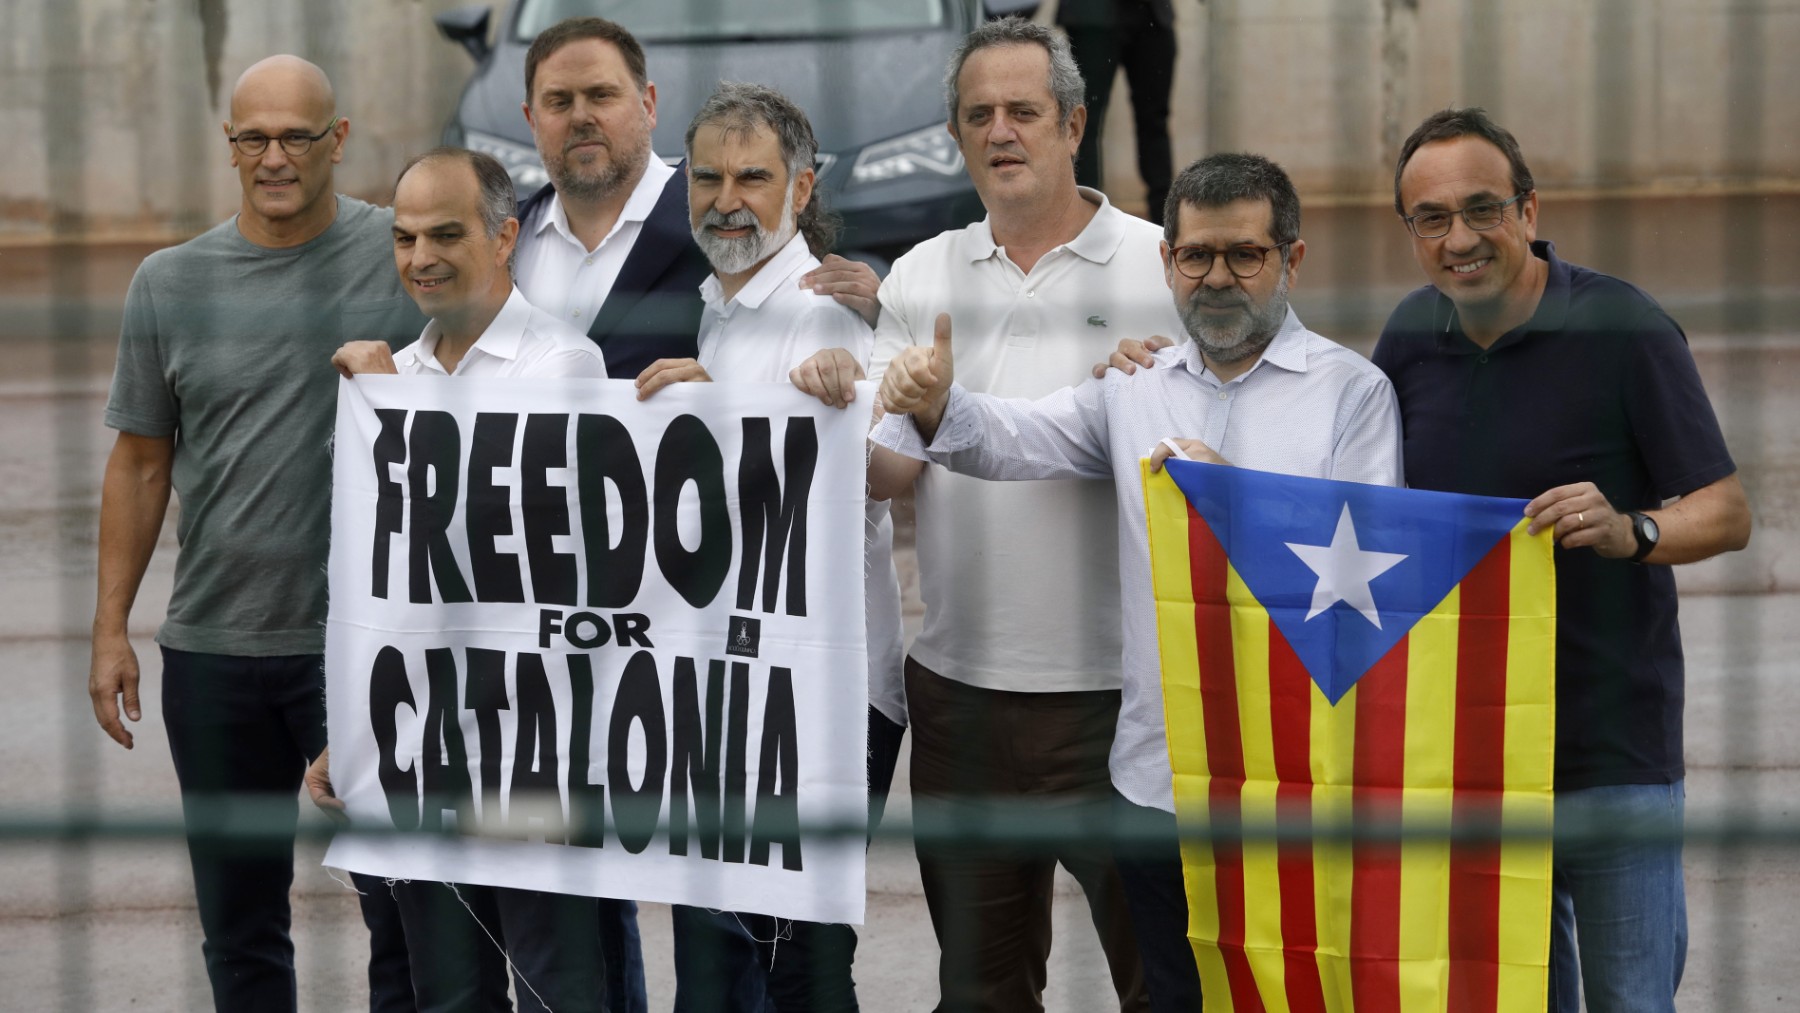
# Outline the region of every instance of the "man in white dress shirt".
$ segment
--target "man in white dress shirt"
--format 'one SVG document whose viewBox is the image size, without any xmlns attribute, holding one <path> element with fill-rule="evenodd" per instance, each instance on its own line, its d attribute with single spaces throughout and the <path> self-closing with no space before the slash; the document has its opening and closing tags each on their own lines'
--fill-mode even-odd
<svg viewBox="0 0 1800 1013">
<path fill-rule="evenodd" d="M 912 739 L 911 790 L 920 821 L 978 817 L 982 801 L 1003 797 L 1042 807 L 1106 805 L 1111 790 L 1107 764 L 1120 704 L 1117 556 L 1108 540 L 1091 537 L 1117 524 L 1110 488 L 1099 482 L 1068 481 L 1027 488 L 994 485 L 875 449 L 869 477 L 879 498 L 914 486 L 923 628 L 907 652 L 905 678 Z M 1064 38 L 1043 26 L 1011 18 L 987 23 L 967 37 L 951 60 L 947 77 L 949 125 L 988 217 L 926 241 L 898 260 L 881 289 L 873 377 L 905 346 L 931 347 L 934 318 L 949 310 L 966 342 L 961 379 L 972 389 L 1035 398 L 1074 382 L 1123 335 L 1172 334 L 1181 326 L 1158 275 L 1158 228 L 1111 206 L 1100 192 L 1077 187 L 1073 160 L 1086 124 L 1082 80 Z M 941 955 L 938 972 L 942 1013 L 1041 1008 L 1050 948 L 1055 868 L 1060 863 L 1080 881 L 1123 1011 L 1145 1007 L 1143 973 L 1113 858 L 1103 841 L 1072 841 L 1033 850 L 921 838 L 916 841 L 920 873 Z"/>
<path fill-rule="evenodd" d="M 1122 822 L 1154 830 L 1154 844 L 1119 850 L 1119 862 L 1154 1011 L 1200 1009 L 1199 980 L 1187 934 L 1188 916 L 1177 840 L 1139 459 L 1148 454 L 1155 469 L 1178 447 L 1186 458 L 1304 476 L 1389 485 L 1401 482 L 1399 415 L 1392 385 L 1364 358 L 1304 328 L 1287 301 L 1304 255 L 1298 198 L 1284 170 L 1258 155 L 1221 153 L 1190 164 L 1172 186 L 1161 253 L 1166 281 L 1191 341 L 1157 353 L 1153 367 L 1130 375 L 1118 370 L 1034 401 L 1001 398 L 952 385 L 951 319 L 939 316 L 933 347 L 909 347 L 888 366 L 880 395 L 890 414 L 872 434 L 877 442 L 960 472 L 988 479 L 1112 478 L 1116 494 L 1122 611 L 1124 690 L 1109 767 Z"/>
<path fill-rule="evenodd" d="M 687 176 L 657 157 L 650 142 L 657 115 L 657 89 L 649 78 L 643 49 L 624 26 L 596 16 L 562 20 L 537 35 L 526 56 L 524 113 L 551 182 L 521 203 L 517 280 L 529 300 L 590 336 L 603 349 L 612 374 L 632 377 L 657 358 L 691 357 L 701 306 L 695 287 L 709 273 L 708 263 L 690 239 L 687 226 Z M 832 256 L 805 281 L 874 321 L 878 279 L 866 265 Z"/>
<path fill-rule="evenodd" d="M 547 27 L 535 37 L 526 55 L 524 114 L 551 182 L 521 203 L 516 280 L 530 302 L 588 335 L 603 351 L 611 376 L 634 377 L 657 359 L 693 358 L 703 307 L 699 287 L 711 268 L 689 234 L 686 174 L 662 162 L 651 145 L 659 108 L 643 49 L 626 27 L 601 17 L 573 17 Z M 721 982 L 754 981 L 760 974 L 755 950 L 734 919 L 720 919 L 705 910 L 678 905 L 672 909 L 677 987 L 676 1012 L 761 1013 L 762 1007 Z M 606 956 L 615 969 L 607 998 L 616 1013 L 642 1013 L 647 1008 L 634 906 L 625 901 L 604 903 Z M 808 285 L 874 319 L 878 279 L 866 265 L 833 257 L 806 279 Z"/>
<path fill-rule="evenodd" d="M 410 160 L 396 182 L 393 234 L 395 260 L 404 288 L 430 320 L 418 340 L 391 354 L 383 341 L 350 342 L 333 355 L 332 364 L 346 377 L 367 373 L 483 377 L 606 377 L 600 351 L 586 336 L 531 305 L 512 283 L 509 269 L 518 232 L 513 186 L 504 168 L 488 155 L 442 147 Z M 602 1010 L 606 975 L 601 953 L 599 900 L 593 898 L 505 888 L 411 881 L 394 884 L 411 956 L 415 996 L 420 1011 L 507 1008 L 507 959 L 515 969 L 520 1010 Z M 307 777 L 319 807 L 341 813 L 343 805 L 330 795 L 327 754 L 322 754 Z M 504 940 L 504 954 L 489 937 Z"/>
<path fill-rule="evenodd" d="M 855 311 L 800 284 L 835 238 L 835 223 L 814 198 L 816 142 L 807 116 L 777 91 L 757 85 L 726 83 L 702 105 L 686 132 L 692 237 L 714 269 L 699 288 L 704 304 L 696 358 L 657 360 L 637 378 L 640 400 L 672 383 L 685 381 L 778 382 L 790 379 L 806 390 L 798 374 L 843 365 L 860 376 L 872 348 L 872 330 Z M 907 718 L 900 676 L 902 653 L 900 594 L 892 559 L 892 530 L 885 501 L 867 506 L 865 571 L 868 615 L 869 765 L 871 825 L 877 822 L 891 780 Z M 766 996 L 777 1008 L 838 1013 L 859 1009 L 850 972 L 857 938 L 851 926 L 781 921 L 761 915 L 739 915 L 765 953 Z M 844 399 L 825 397 L 826 404 L 842 407 Z"/>
</svg>

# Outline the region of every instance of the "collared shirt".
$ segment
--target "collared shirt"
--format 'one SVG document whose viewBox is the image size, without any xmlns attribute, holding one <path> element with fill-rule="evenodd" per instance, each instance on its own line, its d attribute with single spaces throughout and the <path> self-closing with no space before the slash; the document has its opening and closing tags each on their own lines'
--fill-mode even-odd
<svg viewBox="0 0 1800 1013">
<path fill-rule="evenodd" d="M 604 361 L 597 346 L 584 335 L 530 304 L 516 285 L 498 314 L 458 363 L 454 372 L 447 372 L 434 354 L 442 331 L 436 319 L 427 324 L 419 339 L 394 354 L 395 364 L 400 375 L 442 375 L 492 377 L 606 377 Z"/>
<path fill-rule="evenodd" d="M 1560 260 L 1552 243 L 1538 240 L 1531 249 L 1547 266 L 1546 286 L 1530 319 L 1481 348 L 1465 335 L 1451 299 L 1429 285 L 1404 298 L 1385 326 L 1372 358 L 1393 380 L 1405 423 L 1406 472 L 1413 487 L 1529 499 L 1561 485 L 1590 481 L 1618 510 L 1646 510 L 1725 478 L 1736 469 L 1681 328 L 1650 296 L 1625 281 Z M 1556 549 L 1557 623 L 1556 789 L 1560 791 L 1607 785 L 1672 782 L 1684 778 L 1683 741 L 1684 668 L 1674 567 L 1603 558 L 1589 548 Z"/>
<path fill-rule="evenodd" d="M 832 299 L 799 287 L 798 278 L 821 264 L 809 251 L 805 238 L 796 234 L 729 300 L 724 299 L 717 274 L 709 275 L 699 287 L 705 305 L 698 338 L 698 362 L 716 378 L 786 382 L 788 370 L 820 350 L 843 347 L 866 365 L 873 343 L 873 333 L 856 313 Z"/>
<path fill-rule="evenodd" d="M 1118 371 L 1033 401 L 976 394 L 955 385 L 934 442 L 926 449 L 907 416 L 889 416 L 872 433 L 873 440 L 910 456 L 926 457 L 957 471 L 987 479 L 1112 478 L 1117 500 L 1119 577 L 1122 588 L 1123 698 L 1110 763 L 1113 785 L 1133 803 L 1173 812 L 1171 776 L 1166 740 L 1155 608 L 1139 462 L 1164 438 L 1200 438 L 1235 466 L 1296 475 L 1386 485 L 1401 483 L 1401 439 L 1398 408 L 1388 378 L 1361 356 L 1304 328 L 1292 310 L 1254 367 L 1222 384 L 1206 367 L 1193 341 L 1158 352 L 1155 366 L 1128 376 Z"/>
<path fill-rule="evenodd" d="M 996 485 L 928 466 L 915 484 L 920 590 L 927 611 L 909 654 L 942 677 L 983 688 L 1016 692 L 1114 690 L 1120 686 L 1117 557 L 1109 541 L 1091 536 L 1118 523 L 1111 490 L 1103 483 L 1072 481 L 1026 487 Z M 951 314 L 957 378 L 968 390 L 1033 399 L 1080 381 L 1125 338 L 1183 334 L 1158 254 L 1162 229 L 1113 208 L 1098 191 L 1082 189 L 1082 196 L 1099 208 L 1081 234 L 1046 253 L 1026 273 L 997 245 L 987 220 L 932 238 L 898 260 L 879 291 L 882 308 L 871 375 L 878 379 L 892 358 L 910 344 L 931 345 L 936 315 Z"/>
<path fill-rule="evenodd" d="M 553 194 L 528 221 L 521 223 L 515 278 L 529 301 L 582 333 L 589 330 L 611 290 L 644 224 L 675 170 L 652 154 L 637 184 L 621 210 L 610 232 L 590 251 L 572 232 L 559 194 Z"/>
<path fill-rule="evenodd" d="M 709 275 L 700 287 L 705 306 L 699 338 L 698 361 L 715 381 L 787 383 L 789 371 L 815 353 L 830 348 L 844 348 L 866 367 L 872 344 L 872 331 L 857 313 L 829 298 L 799 287 L 798 278 L 821 263 L 810 252 L 804 238 L 796 234 L 729 300 L 724 299 L 717 275 Z M 892 525 L 886 501 L 865 503 L 865 588 L 869 703 L 894 723 L 907 723 L 902 670 L 904 651 L 900 590 L 892 555 Z"/>
</svg>

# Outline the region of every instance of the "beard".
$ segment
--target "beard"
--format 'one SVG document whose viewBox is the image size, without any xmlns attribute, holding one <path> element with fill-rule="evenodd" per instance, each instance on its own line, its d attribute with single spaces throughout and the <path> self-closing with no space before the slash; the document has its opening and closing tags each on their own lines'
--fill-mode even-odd
<svg viewBox="0 0 1800 1013">
<path fill-rule="evenodd" d="M 1242 287 L 1221 291 L 1200 286 L 1179 310 L 1188 334 L 1208 357 L 1221 364 L 1235 363 L 1259 354 L 1268 346 L 1285 321 L 1288 307 L 1288 284 L 1285 271 L 1267 302 L 1259 306 Z M 1226 318 L 1204 312 L 1204 308 L 1236 307 L 1239 312 Z"/>
<path fill-rule="evenodd" d="M 728 214 L 722 214 L 709 207 L 692 231 L 693 239 L 719 275 L 732 275 L 744 272 L 779 252 L 796 234 L 797 226 L 792 204 L 794 184 L 791 179 L 784 197 L 782 217 L 774 230 L 766 229 L 751 209 L 746 206 Z M 713 228 L 749 228 L 750 233 L 740 238 L 722 237 L 713 232 Z"/>
<path fill-rule="evenodd" d="M 558 193 L 581 200 L 597 200 L 612 196 L 635 177 L 647 162 L 650 151 L 649 132 L 647 128 L 636 143 L 620 147 L 595 124 L 570 133 L 560 152 L 542 153 L 546 171 L 552 180 Z M 568 152 L 575 144 L 598 140 L 607 145 L 606 153 L 589 166 L 568 159 Z"/>
</svg>

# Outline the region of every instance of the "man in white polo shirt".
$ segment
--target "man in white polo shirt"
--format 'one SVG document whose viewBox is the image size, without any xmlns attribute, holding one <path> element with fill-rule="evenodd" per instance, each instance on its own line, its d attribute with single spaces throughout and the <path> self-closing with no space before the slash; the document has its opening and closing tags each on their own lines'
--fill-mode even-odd
<svg viewBox="0 0 1800 1013">
<path fill-rule="evenodd" d="M 1121 703 L 1118 557 L 1108 537 L 1118 522 L 1110 490 L 1103 482 L 1067 481 L 1020 486 L 994 485 L 877 450 L 871 468 L 872 492 L 882 498 L 916 481 L 917 547 L 925 623 L 906 660 L 906 688 L 913 740 L 911 787 L 919 817 L 954 817 L 969 796 L 1017 798 L 1048 806 L 1103 802 L 1110 794 L 1107 760 Z M 873 375 L 906 347 L 931 346 L 937 314 L 954 314 L 958 340 L 958 380 L 970 388 L 1006 397 L 1038 397 L 1078 380 L 1124 336 L 1179 333 L 1180 322 L 1161 279 L 1158 228 L 1113 208 L 1099 192 L 1077 187 L 1073 160 L 1085 126 L 1082 79 L 1063 38 L 1045 27 L 1011 17 L 982 25 L 958 48 L 947 75 L 950 126 L 988 215 L 982 222 L 929 239 L 897 261 L 881 289 Z M 1123 1009 L 1144 1008 L 1142 970 L 1113 859 L 1104 843 L 1078 842 L 1035 853 L 918 841 L 921 878 L 940 948 L 941 1010 L 1040 1008 L 1046 975 L 1054 869 L 1059 861 L 1082 882 Z"/>
<path fill-rule="evenodd" d="M 726 83 L 701 106 L 686 132 L 692 237 L 714 269 L 699 288 L 704 304 L 696 359 L 659 359 L 637 378 L 640 400 L 669 384 L 682 381 L 779 382 L 790 379 L 806 390 L 800 376 L 842 370 L 860 377 L 872 348 L 872 331 L 856 312 L 799 284 L 833 240 L 837 226 L 814 198 L 816 141 L 806 115 L 777 91 L 757 85 Z M 878 822 L 905 729 L 906 713 L 901 677 L 902 641 L 899 586 L 892 559 L 892 529 L 885 502 L 867 503 L 865 542 L 868 656 L 870 824 Z M 759 915 L 738 915 L 764 953 L 767 998 L 776 1008 L 837 1013 L 859 1009 L 850 972 L 857 936 L 849 925 L 786 922 Z M 843 397 L 823 397 L 827 404 L 842 407 Z"/>
<path fill-rule="evenodd" d="M 511 282 L 509 267 L 517 237 L 514 190 L 506 170 L 489 155 L 443 147 L 410 160 L 396 182 L 393 231 L 395 260 L 404 287 L 430 321 L 418 340 L 391 354 L 383 341 L 348 342 L 331 359 L 347 378 L 364 373 L 474 377 L 605 377 L 600 351 L 586 336 L 531 305 Z M 415 996 L 420 1011 L 507 1008 L 507 961 L 515 968 L 521 1010 L 603 1010 L 606 975 L 600 936 L 600 900 L 593 898 L 517 889 L 411 881 L 393 885 L 410 952 Z M 310 790 L 320 808 L 343 812 L 329 788 L 328 755 L 322 753 L 307 776 Z M 504 954 L 490 937 L 504 940 Z"/>
</svg>

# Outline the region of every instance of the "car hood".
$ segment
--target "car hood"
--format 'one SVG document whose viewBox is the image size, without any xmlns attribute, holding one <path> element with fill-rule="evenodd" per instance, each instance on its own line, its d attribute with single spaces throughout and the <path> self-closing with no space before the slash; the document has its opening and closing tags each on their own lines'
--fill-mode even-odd
<svg viewBox="0 0 1800 1013">
<path fill-rule="evenodd" d="M 679 158 L 688 121 L 722 79 L 765 84 L 784 93 L 807 113 L 823 153 L 844 153 L 884 139 L 947 121 L 940 79 L 957 36 L 942 30 L 859 36 L 840 40 L 713 42 L 689 44 L 646 43 L 646 62 L 658 95 L 658 122 L 653 135 L 654 148 L 662 157 Z M 524 45 L 506 44 L 497 49 L 464 94 L 461 117 L 464 126 L 531 145 L 532 137 L 519 107 L 523 99 Z"/>
</svg>

